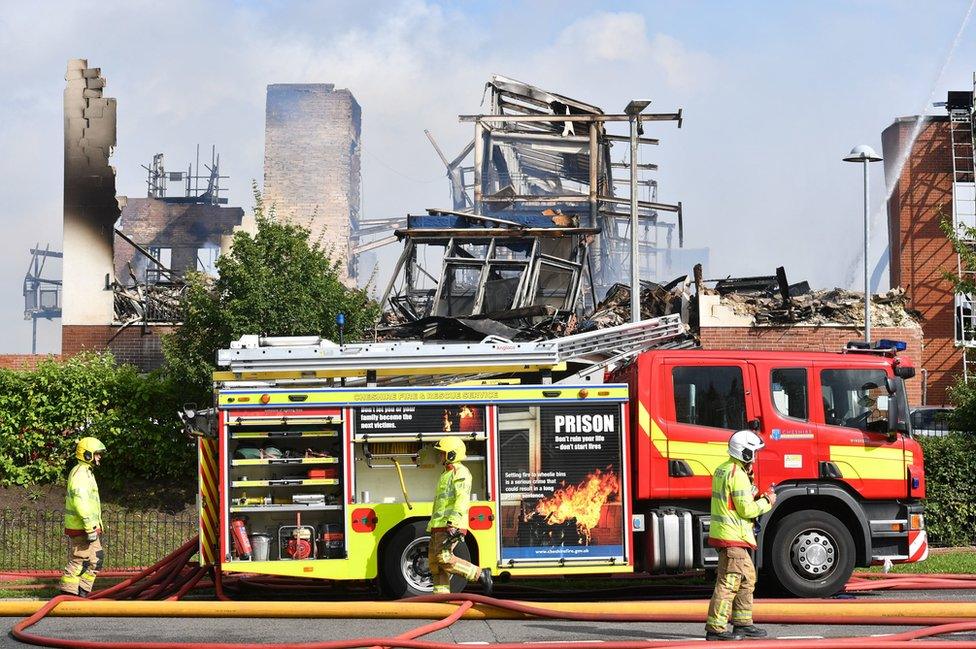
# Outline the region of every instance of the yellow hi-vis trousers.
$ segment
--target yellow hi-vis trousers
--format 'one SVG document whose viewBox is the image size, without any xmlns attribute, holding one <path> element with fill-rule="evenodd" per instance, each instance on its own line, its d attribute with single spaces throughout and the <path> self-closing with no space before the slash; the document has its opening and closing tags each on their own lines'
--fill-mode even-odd
<svg viewBox="0 0 976 649">
<path fill-rule="evenodd" d="M 104 552 L 99 539 L 89 542 L 86 536 L 69 536 L 71 543 L 69 551 L 68 562 L 63 570 L 59 585 L 60 590 L 65 593 L 75 595 L 84 595 L 91 591 L 98 572 L 101 569 L 104 557 Z"/>
<path fill-rule="evenodd" d="M 463 537 L 449 535 L 446 530 L 433 530 L 431 534 L 428 556 L 429 568 L 432 577 L 434 593 L 450 593 L 450 583 L 451 575 L 460 575 L 470 582 L 477 581 L 481 572 L 480 568 L 454 555 L 453 550 Z"/>
<path fill-rule="evenodd" d="M 718 632 L 724 632 L 731 617 L 733 626 L 745 626 L 753 624 L 753 594 L 757 581 L 755 568 L 749 550 L 741 547 L 719 548 L 719 559 L 716 584 L 708 610 L 706 629 Z"/>
</svg>

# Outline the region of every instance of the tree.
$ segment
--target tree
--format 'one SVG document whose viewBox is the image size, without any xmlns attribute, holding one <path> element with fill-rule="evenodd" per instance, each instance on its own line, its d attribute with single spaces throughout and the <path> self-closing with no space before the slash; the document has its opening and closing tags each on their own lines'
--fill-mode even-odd
<svg viewBox="0 0 976 649">
<path fill-rule="evenodd" d="M 364 290 L 347 288 L 340 280 L 339 263 L 316 242 L 311 242 L 309 229 L 277 221 L 273 208 L 266 211 L 261 195 L 255 187 L 255 214 L 258 232 L 253 236 L 244 232 L 235 233 L 231 253 L 217 259 L 218 278 L 191 271 L 187 277 L 187 289 L 181 301 L 183 323 L 175 332 L 164 337 L 163 344 L 167 374 L 181 386 L 186 400 L 208 403 L 217 350 L 246 334 L 283 336 L 314 335 L 338 339 L 337 314 L 345 314 L 345 335 L 348 340 L 362 339 L 371 331 L 380 314 L 380 307 Z"/>
<path fill-rule="evenodd" d="M 963 272 L 959 274 L 950 270 L 942 269 L 942 274 L 945 279 L 951 282 L 954 292 L 967 294 L 976 293 L 976 262 L 976 248 L 974 244 L 976 240 L 976 228 L 960 223 L 958 228 L 954 227 L 951 219 L 947 217 L 940 206 L 940 212 L 943 217 L 940 221 L 940 227 L 949 239 L 955 252 L 959 255 Z"/>
</svg>

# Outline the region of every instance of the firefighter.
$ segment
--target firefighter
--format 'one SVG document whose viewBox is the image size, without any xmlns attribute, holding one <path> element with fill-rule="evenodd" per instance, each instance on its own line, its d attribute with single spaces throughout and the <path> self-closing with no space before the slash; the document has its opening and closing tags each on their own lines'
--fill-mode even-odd
<svg viewBox="0 0 976 649">
<path fill-rule="evenodd" d="M 60 589 L 63 593 L 85 597 L 91 592 L 96 576 L 104 561 L 104 553 L 100 541 L 102 530 L 101 508 L 98 487 L 92 470 L 97 467 L 106 448 L 99 440 L 93 437 L 84 437 L 78 442 L 75 454 L 78 461 L 69 473 L 65 503 L 65 533 L 70 539 L 69 557 L 59 584 Z"/>
<path fill-rule="evenodd" d="M 468 469 L 461 463 L 466 457 L 466 450 L 463 441 L 455 437 L 443 437 L 433 447 L 441 453 L 441 462 L 445 468 L 437 483 L 431 518 L 427 531 L 431 533 L 428 556 L 434 594 L 449 593 L 451 574 L 463 576 L 469 582 L 477 581 L 482 583 L 485 595 L 490 595 L 493 587 L 493 580 L 489 569 L 480 570 L 477 566 L 455 556 L 453 550 L 466 534 L 468 509 L 472 484 L 472 477 Z"/>
<path fill-rule="evenodd" d="M 754 520 L 771 509 L 777 497 L 771 489 L 757 499 L 752 477 L 755 457 L 764 444 L 760 437 L 750 430 L 742 430 L 732 434 L 728 444 L 729 460 L 716 469 L 712 483 L 712 489 L 709 545 L 718 549 L 719 557 L 716 585 L 708 610 L 706 625 L 706 640 L 735 640 L 766 637 L 766 631 L 754 625 L 752 617 L 753 592 L 756 584 L 756 571 L 750 552 L 756 548 Z M 730 618 L 733 626 L 732 633 L 726 629 Z"/>
</svg>

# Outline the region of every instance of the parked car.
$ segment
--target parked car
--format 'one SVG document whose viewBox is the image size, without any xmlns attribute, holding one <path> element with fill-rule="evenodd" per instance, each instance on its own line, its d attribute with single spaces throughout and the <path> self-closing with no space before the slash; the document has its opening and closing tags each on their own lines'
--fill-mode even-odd
<svg viewBox="0 0 976 649">
<path fill-rule="evenodd" d="M 922 406 L 911 409 L 911 421 L 912 433 L 917 436 L 944 436 L 951 432 L 947 421 L 949 413 L 953 412 L 953 408 L 948 406 Z"/>
</svg>

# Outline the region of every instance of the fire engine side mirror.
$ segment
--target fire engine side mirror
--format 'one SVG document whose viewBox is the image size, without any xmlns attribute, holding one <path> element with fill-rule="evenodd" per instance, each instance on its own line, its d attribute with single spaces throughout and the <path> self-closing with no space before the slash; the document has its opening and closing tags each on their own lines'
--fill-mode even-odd
<svg viewBox="0 0 976 649">
<path fill-rule="evenodd" d="M 885 385 L 887 392 L 889 396 L 893 396 L 897 390 L 897 385 L 895 381 L 892 377 L 886 376 L 885 379 Z"/>
</svg>

